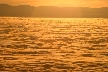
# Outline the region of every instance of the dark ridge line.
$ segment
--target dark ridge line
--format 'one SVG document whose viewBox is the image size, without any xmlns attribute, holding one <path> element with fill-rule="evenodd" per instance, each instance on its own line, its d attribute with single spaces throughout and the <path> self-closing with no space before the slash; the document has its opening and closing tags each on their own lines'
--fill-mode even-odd
<svg viewBox="0 0 108 72">
<path fill-rule="evenodd" d="M 108 7 L 95 8 L 83 7 L 63 7 L 47 6 L 40 6 L 36 7 L 28 5 L 23 5 L 13 6 L 6 4 L 0 4 L 0 16 L 3 17 L 31 17 L 46 18 L 108 18 Z"/>
</svg>

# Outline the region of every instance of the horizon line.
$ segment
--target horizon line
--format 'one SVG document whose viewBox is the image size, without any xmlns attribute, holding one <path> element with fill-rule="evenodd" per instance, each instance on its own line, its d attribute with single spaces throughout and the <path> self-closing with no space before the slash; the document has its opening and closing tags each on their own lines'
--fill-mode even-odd
<svg viewBox="0 0 108 72">
<path fill-rule="evenodd" d="M 81 7 L 77 6 L 78 7 L 74 6 L 47 6 L 49 5 L 45 6 L 34 6 L 27 4 L 26 3 L 25 6 L 38 7 L 54 7 L 65 8 L 65 7 L 70 8 L 68 7 L 75 8 L 104 8 L 108 7 L 108 6 L 98 7 L 85 7 L 81 6 L 83 7 L 79 6 Z M 0 5 L 4 4 L 4 5 L 17 6 L 23 6 L 25 4 L 18 5 L 13 5 L 5 3 L 0 3 Z"/>
</svg>

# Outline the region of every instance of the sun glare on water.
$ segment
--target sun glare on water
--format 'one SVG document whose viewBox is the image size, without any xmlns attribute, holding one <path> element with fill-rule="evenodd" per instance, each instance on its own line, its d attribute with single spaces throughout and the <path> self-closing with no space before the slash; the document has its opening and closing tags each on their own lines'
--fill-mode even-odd
<svg viewBox="0 0 108 72">
<path fill-rule="evenodd" d="M 12 17 L 6 17 L 2 18 L 1 16 L 0 21 L 0 47 L 1 53 L 0 51 L 1 58 L 0 63 L 2 64 L 1 66 L 1 70 L 9 70 L 17 72 L 18 71 L 30 70 L 33 71 L 45 72 L 49 70 L 49 72 L 63 72 L 67 70 L 67 69 L 71 71 L 81 71 L 86 72 L 88 71 L 107 72 L 107 68 L 108 64 L 107 59 L 108 61 L 108 24 L 107 26 L 108 19 L 96 18 L 32 18 Z M 14 67 L 17 69 L 10 69 Z"/>
</svg>

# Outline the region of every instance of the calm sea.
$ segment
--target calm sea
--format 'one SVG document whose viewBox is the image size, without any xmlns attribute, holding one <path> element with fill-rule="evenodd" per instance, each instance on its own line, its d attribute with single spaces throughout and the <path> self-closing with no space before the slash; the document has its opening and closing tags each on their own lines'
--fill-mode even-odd
<svg viewBox="0 0 108 72">
<path fill-rule="evenodd" d="M 0 72 L 108 72 L 108 19 L 100 18 L 31 18 L 13 17 L 0 17 Z"/>
</svg>

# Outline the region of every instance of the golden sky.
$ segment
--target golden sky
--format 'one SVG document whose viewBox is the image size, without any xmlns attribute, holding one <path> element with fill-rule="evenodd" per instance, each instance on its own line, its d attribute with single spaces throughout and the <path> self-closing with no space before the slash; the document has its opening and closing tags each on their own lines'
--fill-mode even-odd
<svg viewBox="0 0 108 72">
<path fill-rule="evenodd" d="M 0 3 L 4 3 L 12 5 L 26 5 L 39 6 L 54 6 L 67 7 L 106 7 L 107 6 L 108 8 L 108 0 L 0 0 Z"/>
</svg>

